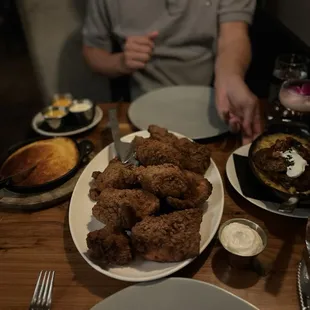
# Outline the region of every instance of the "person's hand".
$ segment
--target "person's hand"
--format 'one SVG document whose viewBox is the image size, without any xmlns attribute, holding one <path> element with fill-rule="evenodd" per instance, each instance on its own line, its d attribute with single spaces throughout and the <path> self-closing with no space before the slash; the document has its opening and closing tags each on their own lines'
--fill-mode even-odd
<svg viewBox="0 0 310 310">
<path fill-rule="evenodd" d="M 243 80 L 239 77 L 235 77 L 222 81 L 216 81 L 216 104 L 219 115 L 229 126 L 231 131 L 235 133 L 241 131 L 243 144 L 247 144 L 253 141 L 262 131 L 262 122 L 260 112 L 258 99 L 249 89 Z"/>
<path fill-rule="evenodd" d="M 124 46 L 124 51 L 122 55 L 122 63 L 123 71 L 128 74 L 132 73 L 136 71 L 144 68 L 151 57 L 153 51 L 154 45 L 154 39 L 158 36 L 158 32 L 154 31 L 144 36 L 134 36 L 128 37 Z"/>
</svg>

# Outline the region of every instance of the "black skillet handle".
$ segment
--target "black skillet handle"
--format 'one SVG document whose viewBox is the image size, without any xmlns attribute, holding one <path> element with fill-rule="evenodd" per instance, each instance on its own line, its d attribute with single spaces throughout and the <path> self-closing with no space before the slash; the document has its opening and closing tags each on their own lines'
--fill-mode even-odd
<svg viewBox="0 0 310 310">
<path fill-rule="evenodd" d="M 272 122 L 267 125 L 266 131 L 269 132 L 273 133 L 274 132 L 281 132 L 294 133 L 294 131 L 301 131 L 305 134 L 310 136 L 310 128 L 306 123 L 294 121 L 290 122 L 284 122 L 278 121 L 280 122 Z M 299 133 L 297 132 L 296 132 L 297 134 Z"/>
<path fill-rule="evenodd" d="M 5 179 L 0 179 L 0 189 L 2 189 L 8 186 L 9 184 L 10 186 L 10 183 L 11 179 L 9 178 L 3 178 Z"/>
<path fill-rule="evenodd" d="M 80 163 L 85 163 L 87 161 L 88 157 L 94 149 L 94 144 L 89 140 L 83 140 L 78 143 L 78 147 L 80 152 Z"/>
</svg>

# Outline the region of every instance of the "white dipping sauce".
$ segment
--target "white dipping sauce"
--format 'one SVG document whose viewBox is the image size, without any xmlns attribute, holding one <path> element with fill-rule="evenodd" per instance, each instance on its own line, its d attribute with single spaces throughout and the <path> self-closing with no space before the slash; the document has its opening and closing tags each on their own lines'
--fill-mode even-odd
<svg viewBox="0 0 310 310">
<path fill-rule="evenodd" d="M 224 227 L 221 234 L 220 238 L 223 245 L 226 249 L 235 254 L 242 256 L 253 256 L 259 253 L 263 248 L 263 243 L 262 239 L 258 233 L 253 229 L 246 225 L 240 223 L 234 222 Z"/>
<path fill-rule="evenodd" d="M 75 103 L 69 108 L 70 112 L 76 113 L 79 112 L 83 112 L 88 110 L 91 109 L 92 105 L 88 100 L 85 100 L 77 103 Z"/>
<path fill-rule="evenodd" d="M 282 153 L 282 157 L 286 158 L 288 160 L 293 164 L 287 167 L 287 171 L 286 173 L 288 177 L 293 178 L 297 178 L 304 172 L 307 165 L 308 165 L 307 161 L 302 158 L 295 149 L 290 149 Z"/>
</svg>

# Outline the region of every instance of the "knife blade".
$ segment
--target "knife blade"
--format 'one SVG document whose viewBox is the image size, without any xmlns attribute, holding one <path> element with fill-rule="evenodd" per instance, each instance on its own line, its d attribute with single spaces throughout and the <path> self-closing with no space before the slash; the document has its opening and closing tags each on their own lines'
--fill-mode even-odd
<svg viewBox="0 0 310 310">
<path fill-rule="evenodd" d="M 298 266 L 297 275 L 297 284 L 298 292 L 301 308 L 301 310 L 308 310 L 310 309 L 310 305 L 309 286 L 309 278 L 307 273 L 306 266 L 304 261 L 301 261 Z"/>
<path fill-rule="evenodd" d="M 132 149 L 133 148 L 132 143 L 126 143 L 121 141 L 120 138 L 119 125 L 117 117 L 117 113 L 116 109 L 110 109 L 109 112 L 109 120 L 112 133 L 113 141 L 114 139 L 114 144 L 117 155 L 121 161 L 122 163 L 126 163 L 128 160 L 128 155 Z"/>
</svg>

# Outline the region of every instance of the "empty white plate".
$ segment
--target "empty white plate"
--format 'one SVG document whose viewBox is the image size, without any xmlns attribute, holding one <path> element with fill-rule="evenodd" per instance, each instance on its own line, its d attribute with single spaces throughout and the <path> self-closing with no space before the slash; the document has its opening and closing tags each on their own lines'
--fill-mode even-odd
<svg viewBox="0 0 310 310">
<path fill-rule="evenodd" d="M 175 86 L 160 89 L 150 92 L 140 97 L 131 104 L 128 113 L 130 120 L 136 127 L 142 130 L 146 130 L 150 124 L 154 124 L 182 134 L 192 139 L 201 139 L 215 137 L 228 131 L 228 127 L 219 117 L 216 108 L 213 88 L 201 86 Z"/>
<path fill-rule="evenodd" d="M 135 310 L 139 309 L 148 310 L 200 310 L 204 309 L 213 310 L 234 309 L 239 310 L 250 310 L 259 309 L 244 300 L 222 289 L 207 283 L 195 280 L 183 278 L 170 278 L 162 281 L 145 284 L 140 284 L 129 287 L 115 294 L 94 306 L 91 310 Z"/>
</svg>

